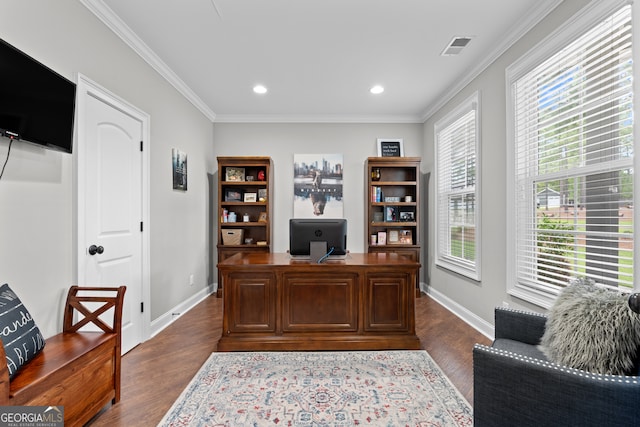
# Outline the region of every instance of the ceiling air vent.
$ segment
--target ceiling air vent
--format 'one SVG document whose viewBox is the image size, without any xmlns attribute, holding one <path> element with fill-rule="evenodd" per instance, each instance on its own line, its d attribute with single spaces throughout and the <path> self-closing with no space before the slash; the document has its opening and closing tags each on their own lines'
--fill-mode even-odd
<svg viewBox="0 0 640 427">
<path fill-rule="evenodd" d="M 449 56 L 458 55 L 468 44 L 471 40 L 471 37 L 454 37 L 441 54 L 441 56 Z"/>
</svg>

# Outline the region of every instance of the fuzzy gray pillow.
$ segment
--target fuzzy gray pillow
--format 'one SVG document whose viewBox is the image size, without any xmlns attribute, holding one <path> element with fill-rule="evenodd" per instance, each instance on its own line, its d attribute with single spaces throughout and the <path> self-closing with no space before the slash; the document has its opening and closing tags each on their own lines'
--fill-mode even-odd
<svg viewBox="0 0 640 427">
<path fill-rule="evenodd" d="M 590 279 L 577 279 L 561 292 L 549 313 L 544 334 L 539 347 L 549 360 L 559 364 L 595 373 L 624 375 L 633 369 L 640 344 L 640 317 L 628 308 L 628 295 L 616 291 L 597 287 Z"/>
</svg>

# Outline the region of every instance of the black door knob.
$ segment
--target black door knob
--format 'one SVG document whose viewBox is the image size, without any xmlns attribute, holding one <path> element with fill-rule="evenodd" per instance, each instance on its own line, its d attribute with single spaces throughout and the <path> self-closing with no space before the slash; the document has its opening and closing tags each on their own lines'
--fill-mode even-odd
<svg viewBox="0 0 640 427">
<path fill-rule="evenodd" d="M 89 254 L 93 256 L 94 255 L 97 253 L 97 254 L 101 254 L 104 252 L 104 248 L 101 246 L 91 245 L 88 250 Z"/>
</svg>

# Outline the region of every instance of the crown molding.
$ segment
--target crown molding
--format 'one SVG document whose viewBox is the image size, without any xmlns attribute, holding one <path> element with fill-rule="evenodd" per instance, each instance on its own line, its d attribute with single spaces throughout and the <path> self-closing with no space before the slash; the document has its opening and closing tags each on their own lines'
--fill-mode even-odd
<svg viewBox="0 0 640 427">
<path fill-rule="evenodd" d="M 172 70 L 101 0 L 80 0 L 81 3 L 175 88 L 212 122 L 225 123 L 424 123 L 507 50 L 560 4 L 564 0 L 546 0 L 537 5 L 507 33 L 502 43 L 480 63 L 472 69 L 455 84 L 451 86 L 439 97 L 437 102 L 432 104 L 421 114 L 414 116 L 348 116 L 328 115 L 324 116 L 308 115 L 218 115 L 214 112 Z"/>
<path fill-rule="evenodd" d="M 216 115 L 191 88 L 173 72 L 173 70 L 162 61 L 113 11 L 101 0 L 80 0 L 81 3 L 112 31 L 119 37 L 134 51 L 188 100 L 204 115 L 212 122 L 216 119 Z"/>
<path fill-rule="evenodd" d="M 506 35 L 503 40 L 485 59 L 472 69 L 456 83 L 448 88 L 442 95 L 437 97 L 438 101 L 430 105 L 421 116 L 421 120 L 424 124 L 434 114 L 439 110 L 465 87 L 469 84 L 536 25 L 558 6 L 564 1 L 562 0 L 546 0 L 540 2 L 529 11 L 522 20 L 518 21 Z"/>
<path fill-rule="evenodd" d="M 385 116 L 329 115 L 266 115 L 225 115 L 217 114 L 215 121 L 217 123 L 391 123 L 414 124 L 422 124 L 424 121 L 418 116 L 397 116 L 393 115 Z"/>
</svg>

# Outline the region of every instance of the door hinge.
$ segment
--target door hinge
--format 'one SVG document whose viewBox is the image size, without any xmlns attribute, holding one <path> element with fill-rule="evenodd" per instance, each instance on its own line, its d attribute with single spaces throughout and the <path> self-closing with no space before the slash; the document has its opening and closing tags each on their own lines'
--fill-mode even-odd
<svg viewBox="0 0 640 427">
<path fill-rule="evenodd" d="M 141 139 L 140 144 L 140 150 L 142 153 L 143 149 L 143 142 Z"/>
<path fill-rule="evenodd" d="M 143 223 L 141 220 L 140 225 L 140 232 L 143 232 Z"/>
<path fill-rule="evenodd" d="M 140 307 L 141 313 L 144 313 L 144 302 L 141 302 Z"/>
</svg>

